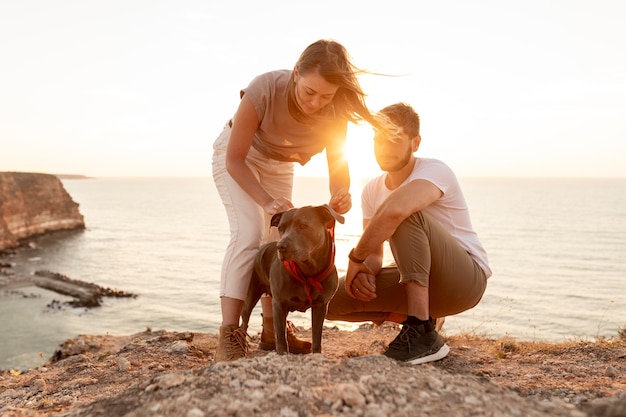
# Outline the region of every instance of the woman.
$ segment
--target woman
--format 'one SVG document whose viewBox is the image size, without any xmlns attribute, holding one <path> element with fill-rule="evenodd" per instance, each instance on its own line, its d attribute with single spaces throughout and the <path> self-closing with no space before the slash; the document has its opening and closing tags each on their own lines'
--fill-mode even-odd
<svg viewBox="0 0 626 417">
<path fill-rule="evenodd" d="M 269 240 L 269 221 L 272 214 L 292 208 L 293 163 L 306 164 L 312 156 L 326 150 L 331 198 L 329 205 L 340 214 L 346 213 L 352 206 L 348 166 L 343 154 L 348 121 L 355 122 L 362 120 L 372 122 L 373 118 L 365 104 L 363 92 L 357 79 L 358 69 L 352 64 L 345 48 L 334 40 L 320 40 L 307 47 L 298 60 L 293 70 L 277 70 L 257 76 L 240 94 L 241 101 L 233 119 L 227 123 L 214 145 L 213 162 L 213 177 L 228 215 L 231 236 L 222 265 L 220 294 L 222 318 L 215 361 L 235 360 L 247 355 L 247 344 L 245 331 L 239 327 L 239 321 L 250 278 L 254 257 L 261 245 Z M 270 297 L 263 297 L 261 301 L 263 314 L 263 328 L 260 347 L 267 350 L 274 350 L 273 318 Z M 310 353 L 311 343 L 297 338 L 291 326 L 288 335 L 289 350 L 295 353 Z"/>
</svg>

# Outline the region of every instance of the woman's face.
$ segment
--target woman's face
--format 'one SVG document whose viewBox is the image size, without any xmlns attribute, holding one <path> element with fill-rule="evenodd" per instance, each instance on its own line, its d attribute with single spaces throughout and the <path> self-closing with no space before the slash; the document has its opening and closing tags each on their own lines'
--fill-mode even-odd
<svg viewBox="0 0 626 417">
<path fill-rule="evenodd" d="M 329 83 L 320 75 L 315 70 L 306 74 L 300 74 L 296 68 L 294 71 L 295 91 L 295 95 L 297 103 L 303 113 L 310 115 L 315 114 L 332 101 L 335 94 L 339 88 L 337 85 Z"/>
</svg>

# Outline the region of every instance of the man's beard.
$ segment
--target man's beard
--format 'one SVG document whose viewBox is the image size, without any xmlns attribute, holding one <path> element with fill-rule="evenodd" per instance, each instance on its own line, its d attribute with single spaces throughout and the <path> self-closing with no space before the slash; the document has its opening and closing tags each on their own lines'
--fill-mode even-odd
<svg viewBox="0 0 626 417">
<path fill-rule="evenodd" d="M 379 167 L 384 171 L 389 172 L 394 172 L 399 171 L 405 167 L 407 165 L 411 158 L 412 154 L 412 149 L 410 143 L 407 148 L 407 151 L 403 158 L 395 164 L 393 166 L 386 168 L 379 163 Z"/>
</svg>

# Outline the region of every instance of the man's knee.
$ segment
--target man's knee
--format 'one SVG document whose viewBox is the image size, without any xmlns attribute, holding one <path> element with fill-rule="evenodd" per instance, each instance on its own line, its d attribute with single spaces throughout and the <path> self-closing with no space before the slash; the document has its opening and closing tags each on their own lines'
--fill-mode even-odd
<svg viewBox="0 0 626 417">
<path fill-rule="evenodd" d="M 404 221 L 402 221 L 396 230 L 396 233 L 400 232 L 403 233 L 411 233 L 415 231 L 424 229 L 425 221 L 425 216 L 420 210 L 408 216 Z"/>
</svg>

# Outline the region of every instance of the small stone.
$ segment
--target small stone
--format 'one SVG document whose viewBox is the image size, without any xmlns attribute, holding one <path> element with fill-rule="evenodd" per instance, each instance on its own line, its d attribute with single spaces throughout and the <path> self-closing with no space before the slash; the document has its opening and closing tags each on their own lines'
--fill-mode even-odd
<svg viewBox="0 0 626 417">
<path fill-rule="evenodd" d="M 39 379 L 34 380 L 31 386 L 31 390 L 36 393 L 40 392 L 44 392 L 46 388 L 46 382 L 41 378 L 37 378 Z"/>
<path fill-rule="evenodd" d="M 176 386 L 181 385 L 185 380 L 185 376 L 178 374 L 166 374 L 158 378 L 158 384 L 159 388 L 163 389 L 167 389 Z"/>
<path fill-rule="evenodd" d="M 466 397 L 465 395 L 464 402 L 467 404 L 476 406 L 481 404 L 481 402 L 476 396 L 472 395 L 467 395 Z"/>
<path fill-rule="evenodd" d="M 433 376 L 428 376 L 426 380 L 427 382 L 428 387 L 432 389 L 437 391 L 443 389 L 445 385 L 441 380 Z"/>
<path fill-rule="evenodd" d="M 249 395 L 249 399 L 255 401 L 261 401 L 266 397 L 263 391 L 256 389 L 258 390 L 255 390 L 251 393 Z"/>
<path fill-rule="evenodd" d="M 298 417 L 298 412 L 287 407 L 285 407 L 281 409 L 280 413 L 280 417 Z"/>
<path fill-rule="evenodd" d="M 343 405 L 343 403 L 341 399 L 337 399 L 330 407 L 332 411 L 336 411 L 340 410 Z"/>
<path fill-rule="evenodd" d="M 168 349 L 168 353 L 173 353 L 184 354 L 188 353 L 189 349 L 189 345 L 184 341 L 178 341 L 174 342 Z"/>
<path fill-rule="evenodd" d="M 351 384 L 339 384 L 336 389 L 338 395 L 343 401 L 347 405 L 352 407 L 357 406 L 361 406 L 365 404 L 365 397 L 361 394 L 356 386 Z"/>
<path fill-rule="evenodd" d="M 118 359 L 118 367 L 119 371 L 124 372 L 128 371 L 130 369 L 131 365 L 129 361 L 126 358 L 122 357 Z"/>
<path fill-rule="evenodd" d="M 618 376 L 618 372 L 616 368 L 612 366 L 608 366 L 605 371 L 605 375 L 609 377 L 614 377 Z"/>
<path fill-rule="evenodd" d="M 259 388 L 263 386 L 264 385 L 263 382 L 258 380 L 253 379 L 251 380 L 246 380 L 244 383 L 245 386 L 249 388 Z"/>
<path fill-rule="evenodd" d="M 185 393 L 176 399 L 176 402 L 182 404 L 187 403 L 191 397 L 192 396 L 188 393 Z"/>
<path fill-rule="evenodd" d="M 394 399 L 395 404 L 399 407 L 405 406 L 407 403 L 407 398 L 401 394 Z"/>
<path fill-rule="evenodd" d="M 197 408 L 190 409 L 187 413 L 186 417 L 205 417 L 205 413 L 201 410 Z"/>
<path fill-rule="evenodd" d="M 226 405 L 225 411 L 229 414 L 236 414 L 241 407 L 241 402 L 238 400 L 234 400 L 236 401 L 231 401 L 230 403 Z"/>
<path fill-rule="evenodd" d="M 286 397 L 297 394 L 297 390 L 296 390 L 288 385 L 282 384 L 276 388 L 275 394 L 280 397 Z"/>
<path fill-rule="evenodd" d="M 366 410 L 364 414 L 364 417 L 387 417 L 388 415 L 385 411 L 380 408 L 378 404 L 373 404 L 367 409 Z"/>
</svg>

